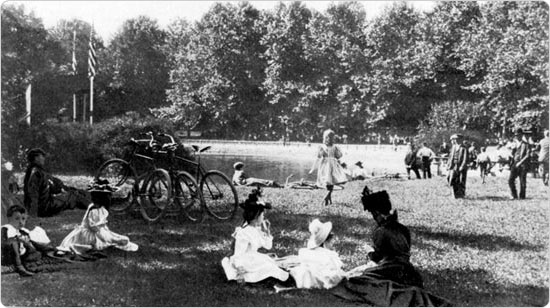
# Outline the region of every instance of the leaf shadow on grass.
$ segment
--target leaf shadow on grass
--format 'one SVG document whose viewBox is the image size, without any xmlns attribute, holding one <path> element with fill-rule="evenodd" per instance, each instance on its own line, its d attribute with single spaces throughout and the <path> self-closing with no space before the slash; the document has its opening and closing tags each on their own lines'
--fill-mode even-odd
<svg viewBox="0 0 550 308">
<path fill-rule="evenodd" d="M 450 300 L 454 305 L 461 306 L 544 306 L 548 304 L 549 297 L 549 289 L 545 286 L 521 285 L 506 285 L 499 283 L 485 270 L 475 270 L 467 269 L 463 270 L 449 269 L 446 269 L 434 272 L 427 272 L 420 270 L 424 280 L 424 286 L 426 290 Z"/>
<path fill-rule="evenodd" d="M 531 250 L 538 251 L 546 249 L 543 245 L 536 245 L 518 242 L 507 236 L 503 236 L 484 234 L 475 234 L 452 232 L 448 232 L 434 231 L 428 228 L 419 226 L 413 226 L 409 228 L 416 239 L 415 244 L 421 249 L 425 244 L 422 240 L 434 240 L 453 243 L 462 247 L 470 247 L 482 250 L 496 251 L 501 249 L 505 249 L 513 251 Z"/>
</svg>

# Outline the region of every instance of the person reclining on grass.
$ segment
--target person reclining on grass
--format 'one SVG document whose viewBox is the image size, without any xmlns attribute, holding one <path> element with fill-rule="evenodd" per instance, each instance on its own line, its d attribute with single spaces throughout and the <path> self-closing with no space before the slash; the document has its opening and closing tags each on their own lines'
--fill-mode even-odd
<svg viewBox="0 0 550 308">
<path fill-rule="evenodd" d="M 23 276 L 33 276 L 34 274 L 25 267 L 25 263 L 37 261 L 41 259 L 43 252 L 53 249 L 45 243 L 39 243 L 35 241 L 39 238 L 44 239 L 45 237 L 48 244 L 49 242 L 44 230 L 37 226 L 31 231 L 25 228 L 26 223 L 28 216 L 26 209 L 19 205 L 13 205 L 7 211 L 7 217 L 8 223 L 1 227 L 1 244 L 2 265 L 7 266 L 14 265 L 16 272 Z"/>
<path fill-rule="evenodd" d="M 64 210 L 77 208 L 86 209 L 91 202 L 89 195 L 85 192 L 77 189 L 68 187 L 59 179 L 48 174 L 44 169 L 46 154 L 42 149 L 37 148 L 29 151 L 27 155 L 28 164 L 24 179 L 24 205 L 30 216 L 46 217 L 53 216 Z"/>
<path fill-rule="evenodd" d="M 377 225 L 372 234 L 373 247 L 367 255 L 368 263 L 348 272 L 347 277 L 332 293 L 337 296 L 349 300 L 368 303 L 375 306 L 449 306 L 450 304 L 447 300 L 433 295 L 423 290 L 423 281 L 421 276 L 410 262 L 411 237 L 409 229 L 405 226 L 398 222 L 396 210 L 392 211 L 389 196 L 385 190 L 371 194 L 369 189 L 365 186 L 362 195 L 363 208 L 371 213 Z"/>
<path fill-rule="evenodd" d="M 273 238 L 271 234 L 269 221 L 264 218 L 264 213 L 266 209 L 270 209 L 271 205 L 262 201 L 260 188 L 259 187 L 252 192 L 241 206 L 244 210 L 243 215 L 244 220 L 241 226 L 237 227 L 232 235 L 234 239 L 233 246 L 234 251 L 232 256 L 223 258 L 221 262 L 223 269 L 228 280 L 235 280 L 239 282 L 256 283 L 262 281 L 275 279 L 281 282 L 289 280 L 289 273 L 281 269 L 276 262 L 270 255 L 258 252 L 258 249 L 263 248 L 268 250 L 272 248 Z"/>
<path fill-rule="evenodd" d="M 93 203 L 90 204 L 82 220 L 82 223 L 69 234 L 65 238 L 57 248 L 60 252 L 57 256 L 61 256 L 67 253 L 73 253 L 80 255 L 91 253 L 92 256 L 97 255 L 102 256 L 102 254 L 96 252 L 112 246 L 125 251 L 137 251 L 139 246 L 131 242 L 127 236 L 121 235 L 111 231 L 107 226 L 108 210 L 111 204 L 112 192 L 116 190 L 107 184 L 100 185 L 96 183 L 90 187 L 90 191 Z"/>
<path fill-rule="evenodd" d="M 236 162 L 233 166 L 235 171 L 232 179 L 234 185 L 254 186 L 271 187 L 282 188 L 283 186 L 274 181 L 256 178 L 250 177 L 247 176 L 244 171 L 244 162 Z"/>
</svg>

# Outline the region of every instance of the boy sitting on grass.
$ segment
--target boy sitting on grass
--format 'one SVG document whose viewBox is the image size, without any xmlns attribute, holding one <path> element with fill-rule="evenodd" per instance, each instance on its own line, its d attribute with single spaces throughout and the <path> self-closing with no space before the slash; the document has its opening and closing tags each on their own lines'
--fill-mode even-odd
<svg viewBox="0 0 550 308">
<path fill-rule="evenodd" d="M 15 271 L 22 276 L 34 276 L 33 272 L 27 270 L 24 263 L 29 262 L 37 261 L 41 258 L 41 254 L 31 241 L 29 234 L 30 232 L 25 226 L 28 216 L 25 208 L 18 205 L 14 205 L 7 210 L 7 214 L 8 224 L 1 226 L 2 246 L 1 244 L 2 265 L 7 266 L 15 265 Z"/>
</svg>

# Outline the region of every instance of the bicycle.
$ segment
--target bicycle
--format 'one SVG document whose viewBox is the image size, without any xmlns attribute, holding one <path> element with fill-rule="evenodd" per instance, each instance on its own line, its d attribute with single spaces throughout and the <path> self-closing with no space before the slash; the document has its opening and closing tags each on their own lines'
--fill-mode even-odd
<svg viewBox="0 0 550 308">
<path fill-rule="evenodd" d="M 101 165 L 95 176 L 95 181 L 106 181 L 118 188 L 121 193 L 128 196 L 121 202 L 113 202 L 109 211 L 116 212 L 125 212 L 132 206 L 138 205 L 141 214 L 144 219 L 148 221 L 154 221 L 158 220 L 172 199 L 172 186 L 170 177 L 167 171 L 156 167 L 155 160 L 153 157 L 138 153 L 139 149 L 144 147 L 148 151 L 154 152 L 158 145 L 155 140 L 152 131 L 145 134 L 150 138 L 146 140 L 136 140 L 132 137 L 127 144 L 132 147 L 125 159 L 115 158 L 108 160 Z M 138 160 L 145 162 L 145 164 L 137 164 Z M 140 171 L 139 175 L 136 170 Z"/>
<path fill-rule="evenodd" d="M 218 220 L 228 220 L 234 217 L 238 207 L 238 196 L 237 191 L 231 180 L 223 172 L 216 170 L 206 170 L 204 165 L 201 162 L 201 154 L 212 147 L 207 146 L 202 149 L 195 145 L 192 145 L 197 157 L 197 161 L 193 161 L 177 155 L 173 151 L 171 164 L 175 169 L 178 162 L 190 167 L 188 174 L 192 177 L 194 176 L 195 183 L 199 183 L 200 198 L 204 207 L 209 214 Z M 170 142 L 164 144 L 162 147 L 175 149 L 177 144 L 172 136 L 166 133 L 157 135 L 160 137 L 166 137 L 170 139 Z"/>
<path fill-rule="evenodd" d="M 171 189 L 172 189 L 173 200 L 171 203 L 177 212 L 183 212 L 187 219 L 194 223 L 201 223 L 204 219 L 204 211 L 202 194 L 196 181 L 192 175 L 185 171 L 178 170 L 175 160 L 176 158 L 176 152 L 178 145 L 174 142 L 161 145 L 161 149 L 154 153 L 158 155 L 157 160 L 161 160 L 168 164 L 167 169 L 172 185 Z M 165 206 L 164 211 L 154 216 L 149 216 L 148 221 L 156 221 L 162 217 L 169 208 Z M 163 134 L 158 134 L 159 137 L 166 136 Z"/>
</svg>

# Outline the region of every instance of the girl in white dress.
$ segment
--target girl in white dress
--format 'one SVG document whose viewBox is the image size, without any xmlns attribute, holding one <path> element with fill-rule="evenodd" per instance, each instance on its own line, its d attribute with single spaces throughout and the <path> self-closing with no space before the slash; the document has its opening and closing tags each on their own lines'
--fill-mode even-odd
<svg viewBox="0 0 550 308">
<path fill-rule="evenodd" d="M 229 257 L 225 257 L 222 261 L 222 266 L 228 280 L 234 280 L 254 283 L 272 277 L 281 281 L 286 281 L 289 277 L 289 273 L 279 268 L 275 260 L 268 255 L 258 252 L 259 248 L 271 249 L 273 238 L 270 232 L 270 222 L 264 219 L 264 210 L 272 207 L 270 205 L 258 200 L 259 189 L 255 192 L 253 192 L 245 202 L 243 215 L 244 221 L 242 226 L 236 228 L 232 235 L 234 238 L 234 254 Z"/>
<path fill-rule="evenodd" d="M 323 132 L 323 143 L 319 148 L 316 161 L 309 173 L 313 173 L 318 168 L 316 185 L 319 187 L 326 187 L 328 191 L 323 201 L 325 205 L 332 204 L 331 195 L 335 185 L 347 182 L 347 177 L 343 168 L 338 161 L 342 156 L 342 154 L 340 150 L 334 143 L 335 132 L 329 129 Z"/>
<path fill-rule="evenodd" d="M 110 198 L 113 191 L 107 190 L 100 190 L 96 189 L 90 191 L 93 203 L 90 204 L 82 220 L 81 224 L 72 231 L 62 242 L 57 248 L 59 251 L 72 252 L 80 255 L 92 250 L 101 250 L 112 246 L 127 251 L 137 251 L 139 246 L 131 242 L 127 236 L 121 235 L 111 231 L 107 225 L 107 220 L 109 213 L 105 206 L 110 206 Z"/>
<path fill-rule="evenodd" d="M 317 218 L 310 223 L 309 228 L 311 235 L 306 248 L 301 248 L 295 261 L 299 265 L 290 268 L 290 274 L 295 281 L 297 288 L 321 288 L 328 289 L 337 285 L 346 275 L 342 268 L 343 264 L 337 252 L 331 250 L 332 246 L 331 241 L 333 236 L 332 231 L 332 222 L 321 223 Z"/>
</svg>

